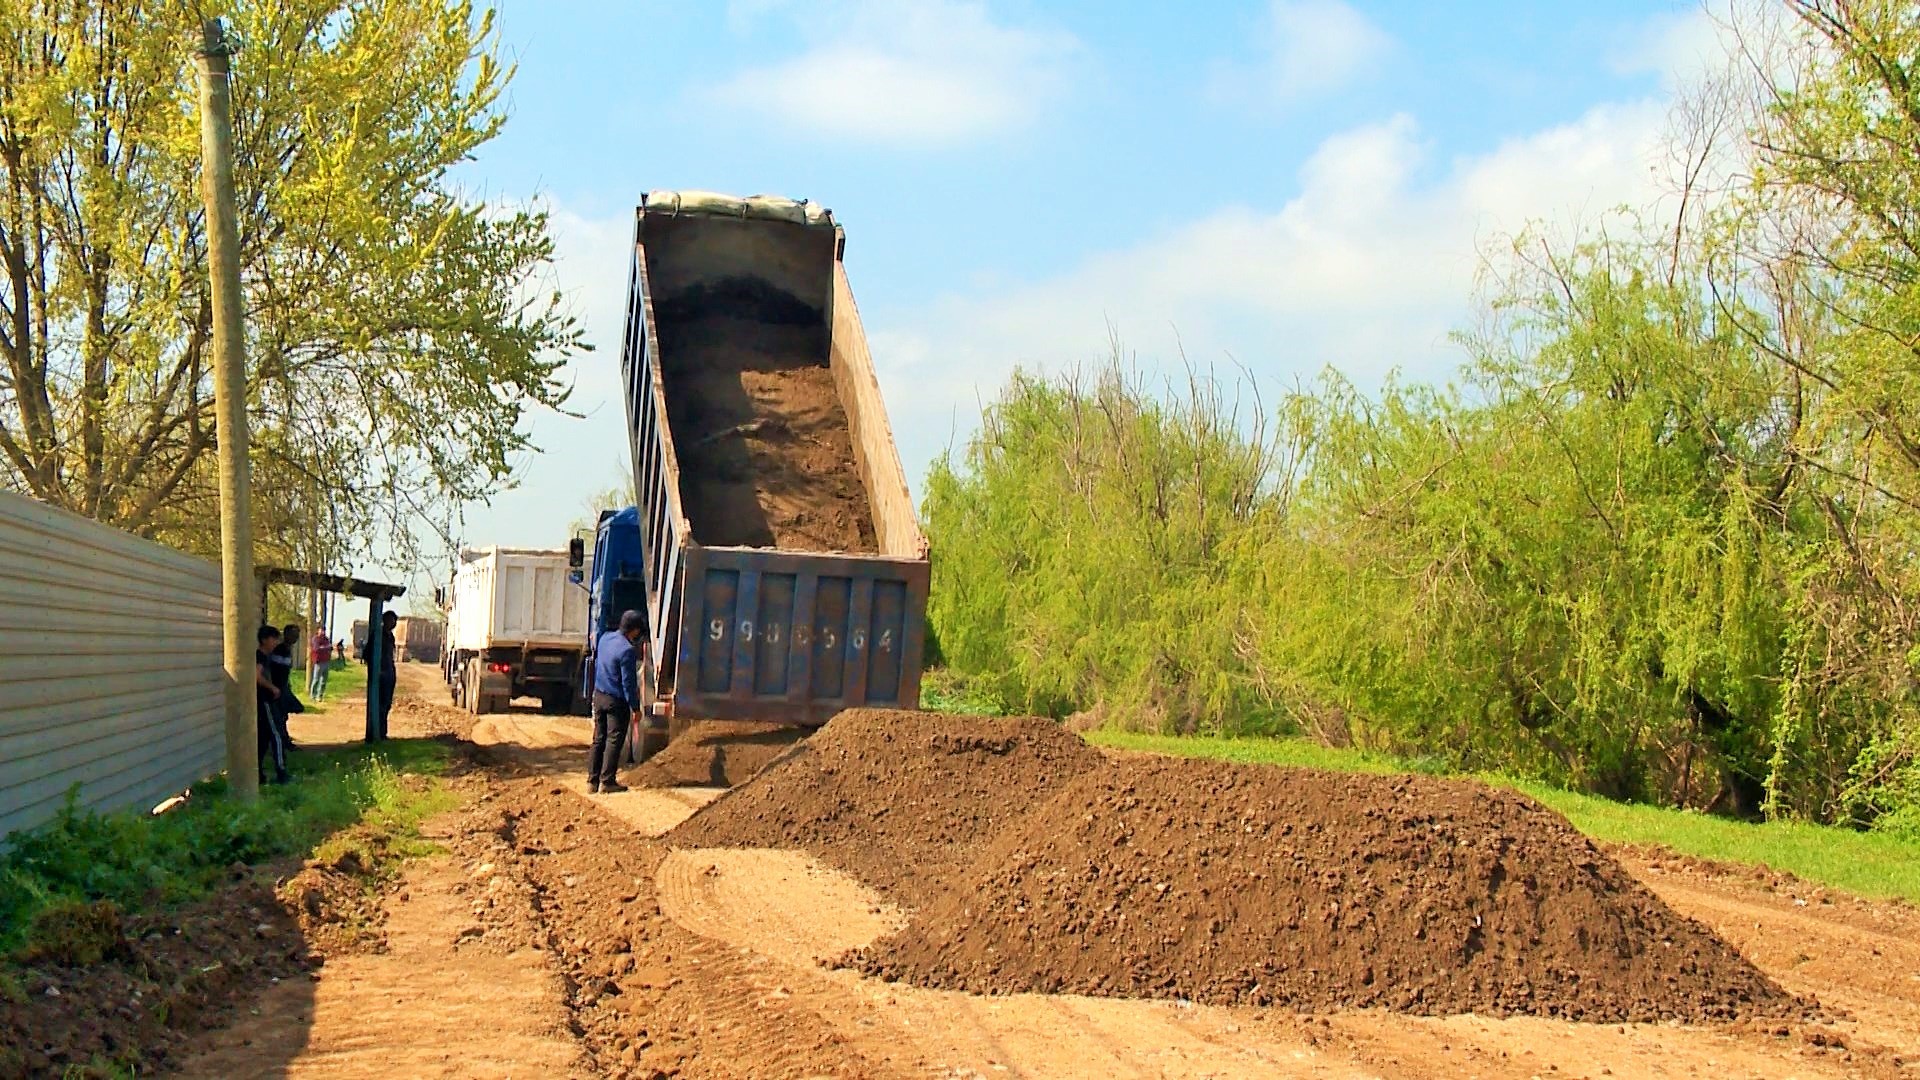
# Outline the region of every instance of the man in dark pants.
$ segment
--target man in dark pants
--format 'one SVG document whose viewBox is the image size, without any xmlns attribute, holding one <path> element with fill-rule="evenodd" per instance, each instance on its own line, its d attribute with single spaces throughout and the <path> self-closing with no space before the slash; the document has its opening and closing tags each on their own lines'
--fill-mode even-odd
<svg viewBox="0 0 1920 1080">
<path fill-rule="evenodd" d="M 282 628 L 279 643 L 272 652 L 269 673 L 277 691 L 272 711 L 280 744 L 289 753 L 296 748 L 287 725 L 289 714 L 304 713 L 305 709 L 291 689 L 294 649 L 297 645 L 301 628 L 296 624 L 288 624 Z"/>
<path fill-rule="evenodd" d="M 592 693 L 593 739 L 589 759 L 589 790 L 593 793 L 616 793 L 628 790 L 616 781 L 627 732 L 634 712 L 641 702 L 638 686 L 636 641 L 644 630 L 645 620 L 639 612 L 630 610 L 621 615 L 619 629 L 602 634 L 595 646 Z"/>
<path fill-rule="evenodd" d="M 286 783 L 289 778 L 286 769 L 285 747 L 281 740 L 274 713 L 280 693 L 271 676 L 272 654 L 280 639 L 280 631 L 270 626 L 262 626 L 257 632 L 256 677 L 256 732 L 258 757 L 271 757 L 274 768 L 272 783 Z M 266 771 L 262 766 L 261 783 L 268 783 Z"/>
<path fill-rule="evenodd" d="M 397 625 L 397 614 L 391 611 L 383 612 L 381 623 L 381 670 L 377 673 L 380 698 L 379 705 L 379 730 L 385 733 L 388 729 L 388 717 L 391 711 L 397 683 L 397 671 L 395 629 Z M 361 659 L 365 663 L 367 650 L 363 648 Z"/>
</svg>

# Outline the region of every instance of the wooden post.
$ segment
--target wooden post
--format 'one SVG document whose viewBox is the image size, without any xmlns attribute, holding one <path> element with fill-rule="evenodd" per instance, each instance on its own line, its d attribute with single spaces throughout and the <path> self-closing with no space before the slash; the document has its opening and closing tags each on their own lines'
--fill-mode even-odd
<svg viewBox="0 0 1920 1080">
<path fill-rule="evenodd" d="M 255 721 L 253 609 L 256 584 L 252 546 L 249 441 L 246 410 L 244 332 L 233 174 L 229 63 L 230 51 L 220 19 L 207 19 L 203 26 L 203 41 L 198 57 L 202 156 L 202 189 L 206 212 L 213 327 L 213 350 L 222 560 L 227 769 L 230 788 L 242 801 L 257 798 L 259 761 Z"/>
</svg>

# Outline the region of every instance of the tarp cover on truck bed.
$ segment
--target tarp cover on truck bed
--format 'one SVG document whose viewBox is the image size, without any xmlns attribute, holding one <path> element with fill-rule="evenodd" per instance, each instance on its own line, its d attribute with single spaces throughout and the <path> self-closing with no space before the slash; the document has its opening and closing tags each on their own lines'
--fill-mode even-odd
<svg viewBox="0 0 1920 1080">
<path fill-rule="evenodd" d="M 834 223 L 831 212 L 818 204 L 779 196 L 759 195 L 739 197 L 698 190 L 692 191 L 654 191 L 645 196 L 645 206 L 648 211 L 776 220 L 808 225 L 827 226 Z"/>
</svg>

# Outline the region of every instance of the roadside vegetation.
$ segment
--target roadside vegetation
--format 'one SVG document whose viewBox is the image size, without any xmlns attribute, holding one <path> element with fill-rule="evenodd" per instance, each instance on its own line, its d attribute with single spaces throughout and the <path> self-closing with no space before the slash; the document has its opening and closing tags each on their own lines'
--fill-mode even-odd
<svg viewBox="0 0 1920 1080">
<path fill-rule="evenodd" d="M 1566 817 L 1583 834 L 1602 842 L 1658 846 L 1701 859 L 1759 866 L 1866 898 L 1898 898 L 1920 905 L 1920 842 L 1881 833 L 1853 831 L 1793 821 L 1743 822 L 1686 810 L 1627 803 L 1506 776 L 1488 774 L 1474 777 L 1486 783 L 1517 789 Z M 1241 738 L 1157 735 L 1101 729 L 1085 736 L 1096 745 L 1131 751 L 1339 771 L 1438 774 L 1447 771 L 1436 759 L 1404 759 L 1356 749 L 1334 749 L 1304 738 Z"/>
<path fill-rule="evenodd" d="M 1094 372 L 1013 378 L 962 453 L 931 470 L 923 509 L 936 557 L 929 617 L 941 657 L 980 699 L 1057 716 L 1090 711 L 1109 728 L 1151 733 L 1294 737 L 1452 772 L 1501 775 L 1617 801 L 1561 804 L 1621 840 L 1650 819 L 1607 807 L 1640 802 L 1776 823 L 1757 835 L 1692 815 L 1673 846 L 1707 855 L 1764 834 L 1831 872 L 1764 860 L 1826 881 L 1920 839 L 1920 573 L 1912 557 L 1920 526 L 1920 244 L 1905 209 L 1920 181 L 1920 112 L 1910 107 L 1920 70 L 1920 30 L 1899 6 L 1793 0 L 1780 24 L 1737 35 L 1747 51 L 1680 101 L 1671 135 L 1678 198 L 1644 216 L 1621 211 L 1570 235 L 1534 228 L 1489 252 L 1479 319 L 1457 338 L 1465 362 L 1453 384 L 1359 386 L 1334 373 L 1271 399 L 1200 371 L 1169 385 L 1115 363 Z M 1874 830 L 1876 840 L 1794 830 L 1789 821 Z M 1864 891 L 1911 893 L 1898 874 Z"/>
<path fill-rule="evenodd" d="M 420 553 L 415 540 L 448 528 L 461 505 L 503 485 L 527 442 L 528 411 L 562 406 L 570 390 L 561 369 L 584 342 L 561 297 L 540 285 L 555 254 L 548 218 L 539 207 L 483 197 L 453 177 L 501 131 L 512 68 L 500 55 L 491 12 L 446 0 L 389 0 L 365 7 L 325 0 L 217 5 L 235 39 L 233 125 L 243 135 L 235 178 L 249 334 L 249 401 L 257 556 L 264 566 L 337 567 L 379 538 L 401 564 Z M 0 230 L 11 254 L 0 266 L 9 311 L 35 313 L 5 337 L 6 391 L 0 395 L 0 485 L 193 553 L 217 554 L 212 382 L 202 371 L 212 323 L 199 171 L 193 54 L 206 8 L 154 0 L 17 0 L 0 6 L 0 84 L 7 86 L 0 135 Z M 76 79 L 77 71 L 117 72 L 114 79 Z"/>
<path fill-rule="evenodd" d="M 436 742 L 395 740 L 370 750 L 361 746 L 293 755 L 293 783 L 264 788 L 258 801 L 248 804 L 231 798 L 223 776 L 197 785 L 186 803 L 160 816 L 137 812 L 97 814 L 70 804 L 54 822 L 13 836 L 0 855 L 0 958 L 29 963 L 45 960 L 71 964 L 97 962 L 98 935 L 84 933 L 88 924 L 110 929 L 120 918 L 200 899 L 214 890 L 237 864 L 250 867 L 283 859 L 338 856 L 349 847 L 361 852 L 363 865 L 377 874 L 390 871 L 393 863 L 432 850 L 418 835 L 419 822 L 457 802 L 442 780 L 449 751 Z"/>
<path fill-rule="evenodd" d="M 331 672 L 324 701 L 317 703 L 308 701 L 303 682 L 296 686 L 296 694 L 307 703 L 309 709 L 321 712 L 328 712 L 343 707 L 343 702 L 350 697 L 364 698 L 367 686 L 367 668 L 357 661 L 350 661 L 345 667 Z M 304 672 L 299 672 L 298 677 L 304 680 Z"/>
</svg>

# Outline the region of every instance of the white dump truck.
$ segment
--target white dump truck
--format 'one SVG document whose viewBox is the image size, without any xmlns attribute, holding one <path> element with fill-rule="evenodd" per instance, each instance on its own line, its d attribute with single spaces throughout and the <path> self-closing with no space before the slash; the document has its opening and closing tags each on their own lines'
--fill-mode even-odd
<svg viewBox="0 0 1920 1080">
<path fill-rule="evenodd" d="M 440 664 L 454 702 L 475 714 L 506 711 L 513 698 L 539 698 L 544 711 L 561 714 L 577 707 L 588 623 L 588 592 L 570 579 L 568 550 L 485 547 L 462 550 L 452 584 L 440 595 L 448 617 Z"/>
</svg>

